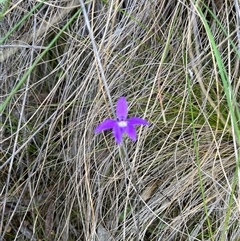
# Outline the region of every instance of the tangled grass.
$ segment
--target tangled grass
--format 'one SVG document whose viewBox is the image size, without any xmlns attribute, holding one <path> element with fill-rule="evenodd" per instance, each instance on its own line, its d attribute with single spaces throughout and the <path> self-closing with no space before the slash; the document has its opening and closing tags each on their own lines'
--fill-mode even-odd
<svg viewBox="0 0 240 241">
<path fill-rule="evenodd" d="M 240 99 L 239 62 L 240 31 L 239 26 L 239 1 L 150 0 L 146 1 L 137 0 L 109 1 L 102 0 L 88 1 L 33 1 L 1 1 L 0 25 L 0 99 L 0 136 L 0 240 L 78 240 L 95 241 L 116 240 L 222 240 L 240 241 L 239 163 L 240 159 L 239 103 Z M 110 131 L 95 135 L 93 130 L 100 121 L 114 116 L 113 109 L 119 96 L 126 96 L 130 106 L 130 115 L 142 116 L 152 124 L 149 128 L 138 128 L 138 142 L 126 139 L 122 146 L 117 146 Z"/>
</svg>

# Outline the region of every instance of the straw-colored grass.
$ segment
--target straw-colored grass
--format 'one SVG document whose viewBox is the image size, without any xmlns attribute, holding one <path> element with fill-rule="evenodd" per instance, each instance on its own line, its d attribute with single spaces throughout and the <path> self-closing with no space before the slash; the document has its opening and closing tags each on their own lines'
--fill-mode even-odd
<svg viewBox="0 0 240 241">
<path fill-rule="evenodd" d="M 0 1 L 0 198 L 0 240 L 41 240 L 84 241 L 129 240 L 164 241 L 203 240 L 240 241 L 239 163 L 240 159 L 239 103 L 240 99 L 239 53 L 240 39 L 239 30 L 240 12 L 239 1 L 150 0 L 146 1 L 125 0 L 121 1 L 104 0 L 88 1 L 32 1 Z M 129 104 L 129 116 L 139 116 L 149 121 L 152 125 L 137 128 L 138 139 L 135 143 L 126 137 L 122 145 L 117 147 L 111 131 L 94 134 L 95 127 L 106 118 L 114 118 L 116 100 L 125 95 Z"/>
</svg>

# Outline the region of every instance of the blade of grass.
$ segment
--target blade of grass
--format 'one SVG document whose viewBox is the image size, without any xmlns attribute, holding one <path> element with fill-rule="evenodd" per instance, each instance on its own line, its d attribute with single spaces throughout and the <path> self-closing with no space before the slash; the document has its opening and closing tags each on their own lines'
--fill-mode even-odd
<svg viewBox="0 0 240 241">
<path fill-rule="evenodd" d="M 207 9 L 208 13 L 212 16 L 214 20 L 220 28 L 230 43 L 230 44 L 235 52 L 235 53 L 238 57 L 239 59 L 240 57 L 240 53 L 237 46 L 236 46 L 227 32 L 222 25 L 219 20 L 216 16 L 207 6 L 204 2 L 202 2 L 203 6 Z"/>
<path fill-rule="evenodd" d="M 1 0 L 0 3 L 0 4 L 4 3 L 4 7 L 3 7 L 1 12 L 0 13 L 0 21 L 2 19 L 6 11 L 9 6 L 10 2 L 10 0 Z"/>
<path fill-rule="evenodd" d="M 212 33 L 209 25 L 199 5 L 195 5 L 196 9 L 205 28 L 209 41 L 210 45 L 216 61 L 219 71 L 220 76 L 223 84 L 224 92 L 225 93 L 229 109 L 233 132 L 233 138 L 237 145 L 240 145 L 240 131 L 237 120 L 240 119 L 240 112 L 237 103 L 236 98 L 234 95 L 230 81 L 222 59 L 219 51 L 216 44 Z M 236 168 L 233 179 L 229 201 L 222 232 L 220 241 L 224 241 L 225 240 L 229 222 L 230 219 L 234 193 L 236 189 L 239 174 L 240 162 L 240 151 L 238 147 L 235 152 L 236 156 Z"/>
<path fill-rule="evenodd" d="M 190 108 L 191 118 L 192 123 L 191 123 L 193 134 L 194 145 L 194 149 L 196 156 L 196 161 L 198 169 L 198 175 L 199 179 L 200 187 L 203 203 L 204 211 L 206 216 L 208 231 L 209 231 L 209 235 L 212 241 L 214 241 L 213 233 L 212 231 L 211 222 L 209 216 L 206 199 L 205 194 L 203 181 L 201 168 L 201 164 L 199 156 L 199 147 L 197 138 L 195 125 L 194 108 L 194 104 L 193 104 L 191 96 L 192 96 L 191 89 L 191 84 L 188 75 L 186 75 L 188 86 L 189 105 Z"/>
<path fill-rule="evenodd" d="M 0 105 L 0 113 L 2 113 L 14 95 L 19 89 L 26 80 L 28 76 L 29 76 L 36 66 L 40 61 L 43 57 L 49 50 L 54 44 L 61 35 L 73 21 L 78 15 L 81 11 L 81 9 L 79 9 L 69 20 L 64 26 L 58 33 L 44 50 L 34 62 L 32 66 L 28 69 L 19 81 L 15 87 L 8 95 L 4 102 Z"/>
<path fill-rule="evenodd" d="M 81 0 L 79 0 L 83 13 L 86 25 L 89 33 L 89 37 L 90 37 L 93 48 L 94 53 L 96 60 L 98 64 L 98 66 L 100 73 L 108 98 L 111 108 L 111 110 L 115 118 L 116 118 L 115 112 L 114 109 L 111 95 L 109 91 L 109 89 L 105 75 L 101 61 L 99 53 L 99 51 L 95 42 L 95 40 L 93 32 L 91 28 L 90 23 L 87 12 L 85 7 L 85 3 Z"/>
<path fill-rule="evenodd" d="M 28 17 L 32 15 L 31 14 L 43 4 L 46 0 L 43 0 L 40 2 L 34 7 L 14 26 L 10 29 L 4 37 L 0 39 L 0 44 L 3 44 L 14 31 L 20 26 L 21 26 Z M 1 18 L 1 13 L 0 15 L 0 20 Z"/>
</svg>

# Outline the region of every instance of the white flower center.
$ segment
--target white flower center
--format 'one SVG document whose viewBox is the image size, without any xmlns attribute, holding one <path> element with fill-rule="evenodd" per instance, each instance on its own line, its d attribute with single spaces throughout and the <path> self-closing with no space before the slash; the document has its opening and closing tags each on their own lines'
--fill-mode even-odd
<svg viewBox="0 0 240 241">
<path fill-rule="evenodd" d="M 119 123 L 118 121 L 118 126 L 121 127 L 126 127 L 127 126 L 127 122 L 125 121 L 120 121 Z"/>
</svg>

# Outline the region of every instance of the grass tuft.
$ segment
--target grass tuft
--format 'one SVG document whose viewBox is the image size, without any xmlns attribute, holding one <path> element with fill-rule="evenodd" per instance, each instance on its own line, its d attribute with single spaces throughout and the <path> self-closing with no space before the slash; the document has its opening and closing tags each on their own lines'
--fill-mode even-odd
<svg viewBox="0 0 240 241">
<path fill-rule="evenodd" d="M 240 115 L 239 100 L 239 1 L 86 1 L 17 1 L 0 1 L 0 172 L 0 236 L 5 240 L 97 240 L 101 241 L 110 240 L 173 240 L 239 240 L 239 175 Z M 122 147 L 116 145 L 112 133 L 108 131 L 95 135 L 94 130 L 98 123 L 107 118 L 114 118 L 114 110 L 116 102 L 120 96 L 125 96 L 129 104 L 129 116 L 140 116 L 149 121 L 151 126 L 137 128 L 138 139 L 135 143 L 126 138 Z"/>
</svg>

